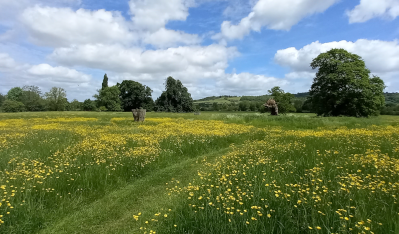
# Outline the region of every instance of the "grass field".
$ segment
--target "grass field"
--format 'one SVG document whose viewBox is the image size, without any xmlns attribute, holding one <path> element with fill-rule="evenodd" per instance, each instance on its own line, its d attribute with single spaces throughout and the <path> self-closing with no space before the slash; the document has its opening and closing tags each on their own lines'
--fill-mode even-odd
<svg viewBox="0 0 399 234">
<path fill-rule="evenodd" d="M 211 104 L 215 103 L 215 102 L 219 104 L 221 104 L 225 103 L 229 104 L 233 102 L 238 103 L 240 102 L 241 97 L 225 97 L 227 98 L 221 97 L 223 98 L 216 98 L 212 100 L 204 101 L 195 101 L 194 104 L 204 103 Z"/>
<path fill-rule="evenodd" d="M 399 187 L 399 118 L 394 116 L 384 116 L 369 118 L 320 118 L 310 114 L 295 114 L 273 117 L 266 114 L 209 112 L 198 115 L 188 114 L 148 113 L 145 123 L 135 123 L 130 113 L 76 112 L 46 112 L 37 113 L 0 114 L 0 233 L 365 233 L 399 233 L 399 207 L 397 198 Z"/>
</svg>

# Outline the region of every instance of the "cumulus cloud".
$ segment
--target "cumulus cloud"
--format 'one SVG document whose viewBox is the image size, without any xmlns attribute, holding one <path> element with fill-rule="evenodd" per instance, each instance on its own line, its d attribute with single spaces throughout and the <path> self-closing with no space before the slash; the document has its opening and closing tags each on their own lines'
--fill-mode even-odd
<svg viewBox="0 0 399 234">
<path fill-rule="evenodd" d="M 40 45 L 59 47 L 57 46 L 67 46 L 73 44 L 98 43 L 125 43 L 130 42 L 136 39 L 134 35 L 129 30 L 128 25 L 123 17 L 120 13 L 101 10 L 93 11 L 82 9 L 77 10 L 76 12 L 69 8 L 59 8 L 34 6 L 30 8 L 25 9 L 20 18 L 24 25 L 28 31 L 30 36 L 34 42 Z"/>
<path fill-rule="evenodd" d="M 238 25 L 234 25 L 228 21 L 224 21 L 221 26 L 221 33 L 213 38 L 216 39 L 224 38 L 229 39 L 241 39 L 252 31 L 260 31 L 263 26 L 274 30 L 288 30 L 302 19 L 307 16 L 314 14 L 323 12 L 339 0 L 326 0 L 322 1 L 316 0 L 294 0 L 290 1 L 270 0 L 259 0 L 252 9 L 252 12 L 246 17 L 242 19 Z"/>
<path fill-rule="evenodd" d="M 399 1 L 395 0 L 377 0 L 379 1 L 371 0 L 361 0 L 359 5 L 358 5 L 352 10 L 347 12 L 348 17 L 350 23 L 360 23 L 365 22 L 373 18 L 380 17 L 388 19 L 394 19 L 399 16 Z"/>
<path fill-rule="evenodd" d="M 201 38 L 198 37 L 198 35 L 188 34 L 180 31 L 170 30 L 163 28 L 162 28 L 157 31 L 149 33 L 144 33 L 142 34 L 143 42 L 153 45 L 159 48 L 164 48 L 173 47 L 180 44 L 181 45 L 193 45 L 198 44 L 201 42 Z"/>
<path fill-rule="evenodd" d="M 11 58 L 8 54 L 4 53 L 0 53 L 0 71 L 2 71 L 15 68 L 16 66 L 17 68 L 17 64 L 13 58 Z"/>
<path fill-rule="evenodd" d="M 60 66 L 54 67 L 48 64 L 30 65 L 32 64 L 23 64 L 16 61 L 7 54 L 0 53 L 0 73 L 2 82 L 2 86 L 0 86 L 0 92 L 5 93 L 12 87 L 21 87 L 25 85 L 35 85 L 40 87 L 44 92 L 54 86 L 61 87 L 67 90 L 67 92 L 73 96 L 82 100 L 87 97 L 87 93 L 94 93 L 96 88 L 92 83 L 92 78 L 91 76 L 79 71 L 65 67 Z"/>
<path fill-rule="evenodd" d="M 279 64 L 290 68 L 295 71 L 311 71 L 310 65 L 311 61 L 321 53 L 327 52 L 329 50 L 335 48 L 342 48 L 352 53 L 357 54 L 363 58 L 368 68 L 373 72 L 379 72 L 377 73 L 399 71 L 399 67 L 397 66 L 399 63 L 399 45 L 397 40 L 391 41 L 372 40 L 360 39 L 355 42 L 347 41 L 338 41 L 326 43 L 321 43 L 317 41 L 305 46 L 298 50 L 293 47 L 277 51 L 275 55 L 274 60 Z"/>
<path fill-rule="evenodd" d="M 132 20 L 136 27 L 151 31 L 156 31 L 161 28 L 165 27 L 166 23 L 171 20 L 185 20 L 189 14 L 188 12 L 188 8 L 194 6 L 194 0 L 167 0 L 169 1 L 161 0 L 132 0 L 129 2 L 130 10 L 131 14 L 133 15 Z"/>
<path fill-rule="evenodd" d="M 31 68 L 27 70 L 28 74 L 30 74 L 39 77 L 43 79 L 43 78 L 49 81 L 64 83 L 86 83 L 90 81 L 91 80 L 91 76 L 85 74 L 69 68 L 63 67 L 57 66 L 59 67 L 53 67 L 48 64 L 38 64 L 40 65 L 35 65 L 31 67 Z"/>
<path fill-rule="evenodd" d="M 216 73 L 224 72 L 228 65 L 228 60 L 238 54 L 234 47 L 229 48 L 219 45 L 199 46 L 181 47 L 158 50 L 143 50 L 140 48 L 128 48 L 118 45 L 112 45 L 94 44 L 92 45 L 83 45 L 57 49 L 51 54 L 50 58 L 61 64 L 68 66 L 86 66 L 91 68 L 102 69 L 120 73 L 143 74 L 169 74 L 179 72 L 185 72 L 187 76 L 197 73 L 196 76 L 209 77 Z"/>
</svg>

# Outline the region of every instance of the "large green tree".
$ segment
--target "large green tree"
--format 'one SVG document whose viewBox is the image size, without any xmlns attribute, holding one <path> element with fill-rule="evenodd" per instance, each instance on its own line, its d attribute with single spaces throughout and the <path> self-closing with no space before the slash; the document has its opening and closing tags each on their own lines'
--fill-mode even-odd
<svg viewBox="0 0 399 234">
<path fill-rule="evenodd" d="M 104 106 L 107 110 L 112 111 L 122 111 L 120 97 L 119 99 L 120 92 L 119 88 L 116 86 L 112 86 L 110 87 L 106 87 L 102 89 L 98 90 L 99 93 L 93 96 L 97 99 L 98 107 Z"/>
<path fill-rule="evenodd" d="M 22 101 L 23 89 L 19 87 L 13 87 L 15 88 L 11 88 L 8 92 L 7 95 L 7 99 L 10 100 L 21 102 Z"/>
<path fill-rule="evenodd" d="M 63 111 L 65 110 L 68 103 L 66 96 L 66 92 L 63 88 L 57 87 L 52 87 L 50 91 L 45 93 L 45 95 L 48 107 L 48 110 L 53 111 Z"/>
<path fill-rule="evenodd" d="M 154 106 L 154 102 L 151 96 L 153 91 L 148 87 L 138 82 L 130 80 L 125 80 L 119 84 L 118 82 L 117 86 L 120 91 L 120 95 L 119 95 L 124 111 L 131 111 L 132 109 L 136 109 L 141 108 L 146 109 L 151 112 Z"/>
<path fill-rule="evenodd" d="M 385 86 L 383 81 L 378 76 L 370 76 L 370 71 L 366 68 L 365 63 L 360 56 L 350 53 L 343 49 L 333 49 L 321 54 L 312 61 L 311 66 L 314 69 L 318 69 L 316 76 L 311 87 L 309 99 L 312 104 L 312 108 L 318 115 L 327 116 L 337 116 L 341 115 L 348 116 L 365 117 L 379 114 L 380 109 L 384 106 L 385 100 L 383 93 Z"/>
<path fill-rule="evenodd" d="M 270 94 L 277 103 L 278 107 L 278 113 L 281 114 L 285 114 L 289 112 L 295 112 L 296 110 L 293 104 L 292 105 L 293 101 L 292 101 L 295 96 L 292 94 L 288 92 L 287 93 L 278 86 L 276 86 L 271 89 L 272 90 L 268 90 L 269 96 Z"/>
<path fill-rule="evenodd" d="M 24 86 L 22 89 L 23 91 L 21 99 L 22 103 L 24 104 L 27 111 L 41 111 L 45 110 L 45 101 L 42 97 L 42 94 L 40 88 L 36 86 Z"/>
<path fill-rule="evenodd" d="M 191 95 L 186 87 L 184 87 L 180 80 L 176 80 L 171 77 L 167 77 L 165 85 L 165 91 L 161 95 L 155 102 L 155 108 L 157 111 L 178 112 L 192 112 L 194 109 L 193 104 L 193 100 L 191 97 Z"/>
<path fill-rule="evenodd" d="M 96 105 L 95 101 L 89 100 L 91 99 L 87 99 L 83 102 L 82 107 L 84 111 L 92 111 L 96 110 Z"/>
</svg>

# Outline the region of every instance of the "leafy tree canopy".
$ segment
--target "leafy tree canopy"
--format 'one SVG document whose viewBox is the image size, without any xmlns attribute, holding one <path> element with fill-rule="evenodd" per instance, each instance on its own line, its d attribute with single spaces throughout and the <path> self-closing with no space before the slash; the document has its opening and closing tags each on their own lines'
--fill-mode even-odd
<svg viewBox="0 0 399 234">
<path fill-rule="evenodd" d="M 120 92 L 119 96 L 123 107 L 124 111 L 131 111 L 132 109 L 136 109 L 141 108 L 146 109 L 151 112 L 154 106 L 154 102 L 151 96 L 152 95 L 152 91 L 149 87 L 145 86 L 138 82 L 130 80 L 124 80 L 120 85 L 118 82 L 117 87 L 119 88 Z"/>
<path fill-rule="evenodd" d="M 4 101 L 2 105 L 2 110 L 5 112 L 21 112 L 25 111 L 25 107 L 23 103 L 13 100 L 11 100 L 8 99 Z"/>
<path fill-rule="evenodd" d="M 92 111 L 96 110 L 96 105 L 95 101 L 89 100 L 91 99 L 86 99 L 83 103 L 83 110 L 86 111 Z"/>
<path fill-rule="evenodd" d="M 295 96 L 293 94 L 289 93 L 285 93 L 279 86 L 275 86 L 270 90 L 268 90 L 268 92 L 274 99 L 277 103 L 278 107 L 278 112 L 281 114 L 285 114 L 289 112 L 295 112 L 296 110 L 292 103 L 292 100 Z"/>
<path fill-rule="evenodd" d="M 40 88 L 36 86 L 24 86 L 22 89 L 23 91 L 21 99 L 22 103 L 24 104 L 27 111 L 41 111 L 45 110 L 45 101 L 42 97 L 42 94 Z"/>
<path fill-rule="evenodd" d="M 13 87 L 15 88 L 10 89 L 7 94 L 7 99 L 10 100 L 21 102 L 22 100 L 23 91 L 22 88 L 18 87 Z"/>
<path fill-rule="evenodd" d="M 176 80 L 172 77 L 168 77 L 165 84 L 165 89 L 166 89 L 156 101 L 155 103 L 156 107 L 155 107 L 157 111 L 178 112 L 192 112 L 194 109 L 193 104 L 193 100 L 191 96 L 186 87 L 184 87 L 180 80 Z"/>
<path fill-rule="evenodd" d="M 329 51 L 321 54 L 312 61 L 311 66 L 314 69 L 319 69 L 311 87 L 309 98 L 312 104 L 313 109 L 318 115 L 329 116 L 337 116 L 341 115 L 348 116 L 365 117 L 378 114 L 380 109 L 384 106 L 385 100 L 383 93 L 385 87 L 384 83 L 379 77 L 375 76 L 370 77 L 370 72 L 366 67 L 364 62 L 359 55 L 350 53 L 343 49 L 333 49 Z"/>
<path fill-rule="evenodd" d="M 53 111 L 64 111 L 68 103 L 66 96 L 66 92 L 63 88 L 57 87 L 52 87 L 50 91 L 45 93 L 45 95 L 47 102 L 48 106 L 48 110 Z"/>
<path fill-rule="evenodd" d="M 122 111 L 121 106 L 121 101 L 119 97 L 120 93 L 120 89 L 116 86 L 112 86 L 110 87 L 106 87 L 103 89 L 98 90 L 98 94 L 93 96 L 97 99 L 97 103 L 99 107 L 104 106 L 107 110 L 112 111 Z"/>
</svg>

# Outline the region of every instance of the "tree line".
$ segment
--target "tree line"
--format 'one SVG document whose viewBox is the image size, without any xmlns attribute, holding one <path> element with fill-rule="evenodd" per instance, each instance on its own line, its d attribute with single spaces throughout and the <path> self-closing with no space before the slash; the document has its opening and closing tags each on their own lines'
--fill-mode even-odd
<svg viewBox="0 0 399 234">
<path fill-rule="evenodd" d="M 316 75 L 308 93 L 301 93 L 296 99 L 293 94 L 286 92 L 277 86 L 270 89 L 266 95 L 251 97 L 242 97 L 239 103 L 232 102 L 220 105 L 215 102 L 211 107 L 200 104 L 194 106 L 192 96 L 179 80 L 169 77 L 165 81 L 165 91 L 154 101 L 151 96 L 152 90 L 148 87 L 132 80 L 125 80 L 113 86 L 108 87 L 108 76 L 104 75 L 102 86 L 94 96 L 95 100 L 87 99 L 82 103 L 75 100 L 69 103 L 64 88 L 54 87 L 43 95 L 37 86 L 14 87 L 4 96 L 0 94 L 0 102 L 2 110 L 6 112 L 31 111 L 41 111 L 45 110 L 56 111 L 73 110 L 126 111 L 141 108 L 151 111 L 182 112 L 191 112 L 195 110 L 210 110 L 255 111 L 266 112 L 263 103 L 265 98 L 273 98 L 278 105 L 279 113 L 310 111 L 320 116 L 348 116 L 365 117 L 382 113 L 387 114 L 399 113 L 399 107 L 393 104 L 392 100 L 399 100 L 398 96 L 389 96 L 387 106 L 385 102 L 385 97 L 383 91 L 386 87 L 382 79 L 370 73 L 361 57 L 355 54 L 350 53 L 343 49 L 333 49 L 321 54 L 312 60 L 310 66 L 317 71 Z M 226 100 L 229 96 L 223 96 Z M 204 101 L 209 99 L 204 97 Z"/>
<path fill-rule="evenodd" d="M 0 104 L 2 111 L 7 112 L 40 111 L 129 111 L 141 108 L 150 111 L 188 112 L 194 111 L 193 100 L 186 87 L 184 87 L 180 80 L 176 80 L 172 77 L 168 77 L 165 82 L 165 91 L 154 101 L 152 98 L 152 89 L 135 81 L 129 80 L 125 80 L 113 86 L 108 86 L 108 77 L 105 73 L 101 87 L 94 96 L 94 100 L 86 99 L 83 103 L 75 99 L 68 103 L 66 91 L 62 88 L 58 87 L 51 88 L 49 92 L 43 94 L 38 86 L 27 86 L 11 88 L 6 95 L 0 95 Z"/>
</svg>

